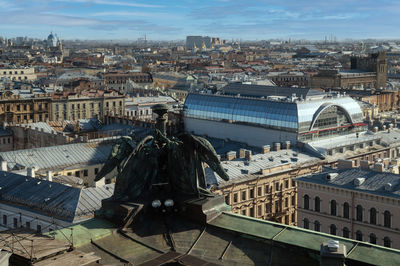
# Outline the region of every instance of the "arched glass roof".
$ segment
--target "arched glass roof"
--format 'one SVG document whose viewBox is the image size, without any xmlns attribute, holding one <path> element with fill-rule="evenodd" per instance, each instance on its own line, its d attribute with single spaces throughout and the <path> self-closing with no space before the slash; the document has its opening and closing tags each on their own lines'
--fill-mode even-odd
<svg viewBox="0 0 400 266">
<path fill-rule="evenodd" d="M 324 109 L 325 106 L 335 105 L 347 112 L 353 123 L 362 122 L 362 112 L 360 106 L 356 101 L 349 97 L 326 98 L 315 100 L 311 100 L 292 102 L 278 101 L 274 101 L 262 99 L 204 94 L 189 94 L 186 99 L 185 104 L 185 116 L 195 118 L 240 123 L 254 124 L 265 127 L 281 129 L 300 132 L 305 132 L 309 131 L 313 121 L 318 117 L 319 111 Z"/>
<path fill-rule="evenodd" d="M 262 126 L 271 127 L 291 129 L 297 130 L 297 107 L 295 103 L 283 102 L 277 102 L 258 99 L 254 99 L 216 95 L 196 94 L 189 94 L 185 103 L 186 108 L 185 115 L 189 117 L 214 120 L 224 120 L 232 122 L 257 124 Z"/>
</svg>

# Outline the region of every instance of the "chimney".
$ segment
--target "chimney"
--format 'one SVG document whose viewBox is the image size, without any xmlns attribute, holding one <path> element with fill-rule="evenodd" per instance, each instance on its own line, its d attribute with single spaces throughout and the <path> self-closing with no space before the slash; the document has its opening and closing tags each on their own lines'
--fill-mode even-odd
<svg viewBox="0 0 400 266">
<path fill-rule="evenodd" d="M 290 141 L 286 141 L 284 144 L 284 149 L 290 149 L 290 146 L 291 142 Z"/>
<path fill-rule="evenodd" d="M 262 153 L 265 154 L 270 152 L 270 145 L 266 145 L 262 146 Z"/>
<path fill-rule="evenodd" d="M 7 161 L 3 160 L 1 162 L 1 171 L 7 171 L 8 169 L 7 165 Z"/>
<path fill-rule="evenodd" d="M 46 172 L 46 179 L 47 181 L 51 181 L 52 183 L 53 179 L 53 172 L 49 170 Z"/>
<path fill-rule="evenodd" d="M 252 159 L 252 151 L 250 150 L 246 150 L 245 153 L 245 158 L 247 161 L 251 161 Z"/>
<path fill-rule="evenodd" d="M 230 151 L 226 153 L 227 160 L 231 161 L 232 160 L 236 159 L 236 152 L 234 151 Z"/>
<path fill-rule="evenodd" d="M 274 145 L 274 151 L 279 151 L 281 148 L 281 143 L 277 142 L 275 142 Z"/>
<path fill-rule="evenodd" d="M 321 260 L 320 265 L 327 266 L 343 266 L 345 265 L 346 251 L 346 246 L 340 243 L 339 241 L 335 240 L 328 240 L 328 242 L 325 242 L 321 244 L 320 251 Z"/>
<path fill-rule="evenodd" d="M 370 170 L 369 161 L 367 160 L 361 160 L 360 163 L 360 168 L 363 170 Z"/>
<path fill-rule="evenodd" d="M 245 149 L 241 148 L 239 151 L 239 158 L 244 158 L 245 156 Z"/>
<path fill-rule="evenodd" d="M 35 168 L 33 167 L 28 167 L 27 170 L 27 175 L 30 177 L 35 178 Z"/>
<path fill-rule="evenodd" d="M 354 168 L 354 161 L 350 160 L 338 160 L 337 167 L 339 169 L 349 169 Z"/>
<path fill-rule="evenodd" d="M 374 166 L 374 171 L 379 172 L 384 172 L 384 164 L 382 163 L 375 163 Z"/>
</svg>

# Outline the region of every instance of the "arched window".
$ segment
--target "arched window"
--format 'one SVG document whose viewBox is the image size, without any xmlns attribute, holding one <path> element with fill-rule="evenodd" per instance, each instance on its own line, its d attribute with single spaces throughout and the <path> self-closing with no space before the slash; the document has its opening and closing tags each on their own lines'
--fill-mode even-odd
<svg viewBox="0 0 400 266">
<path fill-rule="evenodd" d="M 320 230 L 320 226 L 321 226 L 320 222 L 316 220 L 314 223 L 314 230 L 319 232 Z"/>
<path fill-rule="evenodd" d="M 306 229 L 309 229 L 309 221 L 306 217 L 303 222 L 304 223 L 303 227 Z"/>
<path fill-rule="evenodd" d="M 330 234 L 332 235 L 336 235 L 337 233 L 337 229 L 336 225 L 332 224 L 330 226 Z"/>
<path fill-rule="evenodd" d="M 369 242 L 372 244 L 376 244 L 377 243 L 377 239 L 375 234 L 373 233 L 372 232 L 369 236 Z"/>
<path fill-rule="evenodd" d="M 358 221 L 362 221 L 363 219 L 363 209 L 361 205 L 357 205 L 356 210 L 356 220 Z"/>
<path fill-rule="evenodd" d="M 370 211 L 370 224 L 376 224 L 376 216 L 377 212 L 375 208 L 371 208 Z"/>
<path fill-rule="evenodd" d="M 348 219 L 349 217 L 349 205 L 346 201 L 343 206 L 343 217 Z"/>
<path fill-rule="evenodd" d="M 384 237 L 383 241 L 384 239 L 384 246 L 387 247 L 391 247 L 391 239 L 388 237 Z"/>
<path fill-rule="evenodd" d="M 389 211 L 385 211 L 384 214 L 384 227 L 390 228 L 391 226 L 391 213 Z"/>
<path fill-rule="evenodd" d="M 306 194 L 304 197 L 304 206 L 303 204 L 304 209 L 308 210 L 309 208 L 309 196 Z"/>
<path fill-rule="evenodd" d="M 356 240 L 361 241 L 363 241 L 363 236 L 362 232 L 358 230 L 356 233 Z"/>
<path fill-rule="evenodd" d="M 348 228 L 346 227 L 344 227 L 343 230 L 343 237 L 349 238 L 350 236 L 350 232 Z"/>
<path fill-rule="evenodd" d="M 319 197 L 317 197 L 319 196 L 315 197 L 315 210 L 316 212 L 320 212 L 320 201 L 321 201 Z"/>
<path fill-rule="evenodd" d="M 336 212 L 337 208 L 336 207 L 337 205 L 335 200 L 332 200 L 330 205 L 330 209 L 331 215 L 337 216 L 336 215 L 337 213 Z"/>
</svg>

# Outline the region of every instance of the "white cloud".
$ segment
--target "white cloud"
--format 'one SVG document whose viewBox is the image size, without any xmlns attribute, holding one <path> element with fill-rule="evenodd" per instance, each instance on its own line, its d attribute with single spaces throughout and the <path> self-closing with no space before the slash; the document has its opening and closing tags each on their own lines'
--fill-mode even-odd
<svg viewBox="0 0 400 266">
<path fill-rule="evenodd" d="M 128 7 L 134 7 L 153 8 L 162 8 L 165 6 L 157 5 L 145 4 L 130 2 L 126 2 L 107 0 L 57 0 L 57 1 L 61 2 L 65 2 L 72 3 L 70 2 L 81 3 L 85 3 L 103 5 L 123 6 Z"/>
</svg>

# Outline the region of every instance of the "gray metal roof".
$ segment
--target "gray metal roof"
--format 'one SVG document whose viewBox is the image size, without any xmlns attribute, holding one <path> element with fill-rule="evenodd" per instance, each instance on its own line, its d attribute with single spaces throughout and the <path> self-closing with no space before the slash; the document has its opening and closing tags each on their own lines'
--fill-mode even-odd
<svg viewBox="0 0 400 266">
<path fill-rule="evenodd" d="M 294 93 L 297 97 L 301 97 L 305 99 L 312 96 L 322 96 L 326 94 L 324 92 L 309 88 L 297 88 L 285 87 L 271 86 L 257 85 L 253 85 L 238 83 L 231 83 L 223 88 L 223 92 L 228 95 L 235 95 L 239 94 L 243 96 L 250 97 L 259 97 L 278 96 L 291 97 Z"/>
<path fill-rule="evenodd" d="M 207 184 L 212 185 L 226 185 L 228 184 L 242 182 L 254 176 L 254 178 L 260 174 L 262 169 L 270 169 L 276 167 L 282 167 L 283 170 L 286 169 L 294 168 L 305 165 L 309 163 L 313 163 L 320 160 L 318 158 L 306 153 L 291 149 L 286 149 L 278 151 L 274 151 L 264 154 L 258 154 L 252 155 L 250 162 L 244 158 L 239 158 L 229 161 L 222 161 L 221 163 L 228 175 L 230 179 L 229 181 L 225 181 L 222 179 L 208 167 L 205 169 Z"/>
<path fill-rule="evenodd" d="M 316 174 L 301 177 L 296 179 L 299 181 L 314 183 L 329 186 L 336 187 L 370 193 L 388 197 L 400 198 L 400 175 L 384 172 L 378 172 L 370 170 L 364 170 L 357 168 L 340 170 L 338 169 L 330 169 L 326 168 L 323 172 Z M 327 177 L 327 173 L 337 173 L 337 176 L 329 180 Z M 361 185 L 357 185 L 355 180 L 361 178 L 365 178 Z M 386 184 L 390 184 L 391 188 L 388 190 L 384 189 Z"/>
<path fill-rule="evenodd" d="M 34 167 L 38 170 L 67 168 L 74 165 L 85 164 L 99 164 L 105 162 L 111 150 L 111 145 L 88 143 L 79 143 L 73 144 L 37 148 L 4 152 L 0 152 L 0 159 L 7 161 L 8 169 L 13 170 L 17 170 L 17 167 L 23 168 Z"/>
<path fill-rule="evenodd" d="M 36 212 L 62 220 L 70 222 L 75 222 L 85 220 L 93 217 L 94 211 L 101 207 L 101 200 L 112 196 L 114 189 L 114 184 L 104 186 L 104 187 L 81 189 L 57 183 L 24 176 L 13 173 L 0 171 L 0 201 L 6 204 L 11 204 L 17 207 Z"/>
</svg>

